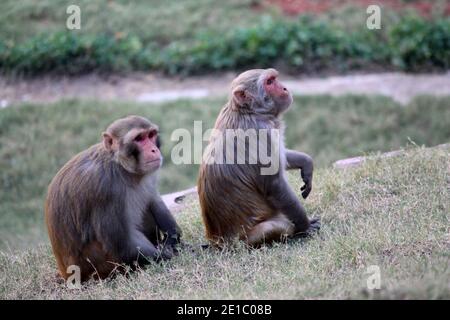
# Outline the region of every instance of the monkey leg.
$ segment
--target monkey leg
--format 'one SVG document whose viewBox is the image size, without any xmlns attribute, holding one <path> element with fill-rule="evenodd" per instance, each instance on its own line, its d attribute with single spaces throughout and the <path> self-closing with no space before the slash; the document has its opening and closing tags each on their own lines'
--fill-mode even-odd
<svg viewBox="0 0 450 320">
<path fill-rule="evenodd" d="M 162 259 L 169 259 L 178 254 L 178 250 L 176 246 L 180 241 L 180 237 L 176 223 L 171 214 L 161 200 L 162 205 L 158 206 L 154 204 L 150 206 L 150 210 L 144 216 L 142 226 L 143 232 L 147 239 L 158 248 Z"/>
<path fill-rule="evenodd" d="M 153 215 L 149 212 L 144 215 L 143 220 L 142 227 L 142 231 L 149 241 L 156 246 L 163 240 L 162 234 L 161 234 L 160 230 L 157 225 Z"/>
<path fill-rule="evenodd" d="M 128 261 L 128 263 L 135 261 L 137 261 L 139 265 L 143 265 L 147 264 L 152 260 L 157 260 L 160 258 L 160 254 L 157 249 L 155 245 L 151 242 L 149 240 L 141 231 L 135 229 L 131 231 L 130 240 L 128 251 L 128 257 L 124 257 L 123 261 Z"/>
<path fill-rule="evenodd" d="M 284 214 L 294 225 L 294 229 L 293 234 L 301 236 L 306 236 L 320 229 L 320 221 L 316 220 L 310 221 L 307 216 L 304 208 L 283 176 L 278 176 L 272 180 L 268 194 L 267 201 L 278 211 Z"/>
<path fill-rule="evenodd" d="M 88 281 L 91 277 L 104 279 L 108 277 L 111 272 L 115 269 L 114 259 L 110 256 L 106 254 L 99 242 L 93 241 L 83 247 L 82 251 L 71 252 L 66 248 L 62 248 L 58 246 L 55 246 L 55 255 L 57 262 L 60 275 L 66 280 L 77 272 L 79 272 L 81 282 Z"/>
<path fill-rule="evenodd" d="M 256 246 L 260 245 L 264 243 L 269 243 L 275 241 L 279 241 L 293 234 L 294 226 L 292 222 L 283 214 L 278 214 L 273 217 L 257 224 L 251 229 L 246 233 L 247 240 L 246 238 L 247 243 L 251 246 Z"/>
<path fill-rule="evenodd" d="M 310 225 L 307 231 L 306 232 L 302 232 L 296 233 L 291 236 L 294 238 L 300 238 L 307 237 L 320 230 L 321 224 L 320 218 L 314 218 L 310 220 Z"/>
<path fill-rule="evenodd" d="M 149 205 L 149 211 L 144 218 L 143 226 L 146 230 L 150 230 L 150 235 L 145 234 L 153 243 L 161 245 L 161 244 L 165 247 L 169 247 L 176 251 L 176 245 L 180 243 L 181 231 L 171 213 L 163 201 L 159 196 L 158 198 L 153 200 Z M 151 232 L 156 235 L 156 240 L 154 235 L 152 240 Z"/>
<path fill-rule="evenodd" d="M 81 281 L 86 281 L 92 276 L 96 278 L 104 279 L 111 275 L 115 270 L 122 272 L 123 270 L 119 264 L 115 262 L 116 259 L 106 252 L 103 247 L 102 244 L 96 241 L 94 241 L 84 247 L 82 251 L 82 255 L 75 264 L 79 266 L 81 274 Z"/>
</svg>

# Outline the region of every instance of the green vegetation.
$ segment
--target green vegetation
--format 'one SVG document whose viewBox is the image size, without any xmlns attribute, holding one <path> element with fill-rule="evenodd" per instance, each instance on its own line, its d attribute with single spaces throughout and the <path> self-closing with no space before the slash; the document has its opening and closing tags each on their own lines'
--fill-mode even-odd
<svg viewBox="0 0 450 320">
<path fill-rule="evenodd" d="M 450 97 L 419 96 L 405 107 L 388 98 L 349 95 L 341 97 L 321 96 L 297 97 L 286 117 L 286 147 L 310 153 L 315 161 L 314 191 L 304 203 L 310 215 L 322 217 L 323 229 L 313 238 L 250 251 L 241 244 L 224 251 L 199 250 L 205 239 L 197 197 L 188 197 L 186 207 L 175 216 L 184 232 L 184 241 L 196 249 L 183 251 L 171 261 L 153 265 L 128 277 L 118 276 L 114 281 L 90 282 L 80 291 L 66 289 L 56 277 L 56 267 L 44 226 L 43 207 L 47 186 L 60 167 L 77 153 L 100 141 L 101 133 L 113 120 L 131 114 L 146 116 L 160 126 L 164 159 L 160 180 L 162 194 L 195 185 L 198 169 L 196 164 L 175 165 L 171 160 L 171 149 L 178 141 L 170 141 L 174 129 L 183 128 L 194 134 L 194 121 L 203 121 L 203 131 L 211 128 L 225 99 L 184 100 L 159 104 L 67 100 L 49 104 L 23 104 L 0 110 L 0 299 L 127 299 L 136 298 L 183 299 L 248 298 L 387 298 L 450 299 L 450 193 L 450 148 L 421 148 L 450 142 Z M 413 71 L 450 69 L 450 18 L 437 15 L 429 19 L 383 9 L 382 30 L 370 31 L 365 28 L 367 16 L 363 8 L 350 6 L 316 16 L 285 17 L 261 0 L 185 0 L 181 1 L 69 0 L 4 0 L 0 14 L 0 72 L 9 75 L 40 75 L 44 73 L 78 74 L 88 72 L 123 72 L 135 70 L 153 70 L 182 75 L 228 70 L 274 66 L 286 72 L 344 72 L 350 70 L 378 68 Z M 343 171 L 329 166 L 338 159 L 366 154 L 375 155 L 359 167 Z M 81 6 L 82 30 L 66 30 L 66 7 L 72 4 Z M 380 266 L 382 288 L 378 291 L 367 291 L 367 266 Z M 404 153 L 393 158 L 379 158 L 376 153 L 407 147 Z M 298 172 L 291 172 L 288 179 L 296 192 L 300 191 L 301 180 Z"/>
<path fill-rule="evenodd" d="M 450 19 L 437 20 L 432 23 L 428 23 L 424 20 L 414 18 L 408 19 L 393 28 L 388 42 L 391 49 L 391 60 L 394 65 L 406 70 L 415 70 L 423 68 L 431 68 L 436 67 L 445 70 L 450 69 Z"/>
<path fill-rule="evenodd" d="M 77 153 L 100 140 L 101 132 L 115 119 L 130 114 L 136 114 L 146 116 L 159 125 L 162 133 L 162 148 L 165 159 L 161 176 L 161 189 L 163 193 L 179 190 L 196 184 L 198 165 L 174 165 L 171 161 L 171 149 L 177 142 L 169 140 L 174 129 L 185 128 L 193 133 L 194 121 L 203 121 L 203 131 L 212 127 L 224 100 L 219 100 L 181 101 L 157 105 L 122 103 L 63 101 L 50 105 L 23 105 L 0 110 L 0 248 L 18 249 L 46 241 L 46 234 L 43 225 L 43 204 L 47 185 L 62 165 Z M 289 148 L 305 151 L 313 156 L 317 168 L 328 166 L 335 160 L 364 154 L 371 151 L 389 151 L 407 145 L 410 140 L 420 145 L 432 146 L 450 141 L 450 129 L 448 125 L 450 117 L 450 98 L 420 97 L 406 106 L 401 106 L 387 98 L 354 96 L 340 97 L 318 96 L 314 97 L 296 97 L 295 102 L 286 115 L 286 143 Z"/>
<path fill-rule="evenodd" d="M 111 35 L 120 34 L 134 34 L 144 43 L 156 42 L 162 45 L 177 40 L 193 38 L 195 34 L 208 30 L 218 32 L 224 32 L 237 23 L 242 26 L 250 26 L 258 20 L 261 13 L 252 9 L 252 3 L 259 2 L 254 0 L 186 0 L 178 1 L 156 0 L 135 0 L 131 2 L 126 0 L 37 0 L 3 0 L 0 15 L 0 38 L 14 43 L 18 43 L 43 34 L 51 34 L 67 30 L 66 25 L 67 16 L 66 9 L 69 5 L 78 5 L 81 10 L 81 30 L 77 30 L 76 34 L 84 35 L 107 34 Z M 275 9 L 270 9 L 263 12 L 275 17 L 279 16 Z"/>
<path fill-rule="evenodd" d="M 55 280 L 56 265 L 48 245 L 16 254 L 0 253 L 0 298 L 7 299 L 189 299 L 211 299 L 222 298 L 247 299 L 340 298 L 450 299 L 450 261 L 449 223 L 450 196 L 448 186 L 450 174 L 449 149 L 428 150 L 417 147 L 396 158 L 370 160 L 361 167 L 349 170 L 319 169 L 315 176 L 315 190 L 305 203 L 310 215 L 322 216 L 323 226 L 319 235 L 306 241 L 297 241 L 250 251 L 241 245 L 226 251 L 182 251 L 178 257 L 160 265 L 151 265 L 143 271 L 127 277 L 119 276 L 114 281 L 89 283 L 81 290 L 69 290 Z M 176 216 L 184 232 L 185 241 L 197 248 L 205 242 L 198 204 L 195 198 L 189 198 L 187 207 Z M 368 277 L 367 268 L 372 265 L 380 266 L 381 290 L 369 291 L 366 285 Z M 290 182 L 297 192 L 301 185 L 297 174 L 291 174 Z"/>
<path fill-rule="evenodd" d="M 25 1 L 22 7 L 7 1 L 7 10 L 0 14 L 5 16 L 0 26 L 0 67 L 4 72 L 32 75 L 48 72 L 75 74 L 93 71 L 116 72 L 135 70 L 157 70 L 172 74 L 192 74 L 212 71 L 274 66 L 289 72 L 345 71 L 365 68 L 400 69 L 409 71 L 434 70 L 447 70 L 450 66 L 450 19 L 438 17 L 430 21 L 413 15 L 396 15 L 387 13 L 381 30 L 368 30 L 360 14 L 348 10 L 338 14 L 343 19 L 357 17 L 358 25 L 347 23 L 337 23 L 332 16 L 311 17 L 305 16 L 294 19 L 282 19 L 276 11 L 264 11 L 262 15 L 251 9 L 251 1 L 240 3 L 236 1 L 227 2 L 209 1 L 203 0 L 200 4 L 190 0 L 170 3 L 155 1 L 153 11 L 145 2 L 130 5 L 120 2 L 79 2 L 85 23 L 81 30 L 71 31 L 64 29 L 66 1 L 56 3 L 43 1 L 38 5 Z M 22 23 L 29 28 L 20 27 L 25 14 L 32 22 Z M 48 32 L 43 33 L 43 27 L 34 20 L 43 22 Z M 210 14 L 207 3 L 214 7 Z M 190 14 L 181 14 L 184 9 Z"/>
<path fill-rule="evenodd" d="M 408 71 L 414 71 L 434 69 L 447 70 L 450 66 L 450 19 L 438 19 L 431 22 L 416 17 L 408 16 L 387 27 L 387 31 L 371 31 L 363 28 L 347 31 L 340 29 L 325 21 L 316 20 L 311 17 L 304 17 L 292 22 L 263 19 L 258 25 L 248 28 L 239 28 L 221 37 L 216 34 L 204 34 L 191 44 L 172 43 L 162 55 L 162 63 L 155 67 L 171 73 L 196 73 L 208 70 L 239 69 L 276 65 L 289 72 L 319 72 L 325 70 L 331 70 L 339 72 L 370 67 L 399 68 Z"/>
</svg>

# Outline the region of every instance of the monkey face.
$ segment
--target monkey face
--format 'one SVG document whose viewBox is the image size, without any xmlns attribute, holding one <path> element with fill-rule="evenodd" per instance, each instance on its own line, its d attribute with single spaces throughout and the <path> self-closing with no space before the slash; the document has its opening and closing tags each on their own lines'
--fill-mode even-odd
<svg viewBox="0 0 450 320">
<path fill-rule="evenodd" d="M 240 74 L 232 83 L 232 107 L 236 110 L 243 112 L 278 115 L 287 110 L 293 101 L 291 93 L 278 80 L 278 71 L 274 69 L 253 69 Z"/>
<path fill-rule="evenodd" d="M 275 108 L 276 113 L 281 113 L 287 110 L 293 101 L 292 95 L 282 83 L 278 81 L 278 72 L 274 69 L 267 69 L 261 76 L 260 83 L 268 98 L 273 102 L 271 107 Z"/>
<path fill-rule="evenodd" d="M 136 159 L 139 164 L 139 168 L 142 173 L 150 173 L 155 171 L 161 166 L 162 158 L 160 151 L 157 145 L 157 141 L 158 133 L 154 128 L 149 130 L 143 130 L 134 138 L 133 142 L 136 146 L 138 151 L 138 155 Z"/>
<path fill-rule="evenodd" d="M 145 175 L 154 172 L 160 168 L 162 161 L 162 156 L 159 149 L 159 140 L 157 127 L 145 118 L 134 116 L 129 117 L 118 120 L 111 124 L 103 135 L 103 143 L 106 149 L 114 155 L 114 159 L 128 172 L 141 175 Z"/>
<path fill-rule="evenodd" d="M 147 129 L 133 129 L 124 138 L 119 148 L 119 157 L 118 155 L 119 162 L 128 172 L 143 175 L 152 173 L 159 169 L 162 163 L 162 156 L 158 147 L 158 131 L 151 127 Z"/>
</svg>

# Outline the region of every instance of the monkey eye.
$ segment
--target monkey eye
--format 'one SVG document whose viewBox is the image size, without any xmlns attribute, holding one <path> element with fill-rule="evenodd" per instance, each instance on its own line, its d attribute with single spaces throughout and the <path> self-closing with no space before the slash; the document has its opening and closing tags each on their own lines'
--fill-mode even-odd
<svg viewBox="0 0 450 320">
<path fill-rule="evenodd" d="M 140 134 L 136 136 L 134 140 L 134 141 L 139 142 L 143 140 L 145 138 L 144 135 Z"/>
<path fill-rule="evenodd" d="M 151 130 L 148 135 L 149 139 L 151 139 L 157 135 L 157 131 L 155 130 Z"/>
<path fill-rule="evenodd" d="M 270 77 L 266 82 L 267 85 L 270 85 L 274 82 L 275 78 L 274 77 Z"/>
</svg>

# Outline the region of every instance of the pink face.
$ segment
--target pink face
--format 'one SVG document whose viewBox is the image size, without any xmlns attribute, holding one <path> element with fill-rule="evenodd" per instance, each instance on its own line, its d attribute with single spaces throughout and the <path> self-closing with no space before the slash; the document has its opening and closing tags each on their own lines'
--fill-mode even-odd
<svg viewBox="0 0 450 320">
<path fill-rule="evenodd" d="M 150 130 L 145 130 L 140 133 L 135 137 L 134 141 L 140 150 L 141 154 L 141 164 L 146 171 L 150 171 L 150 170 L 159 168 L 161 164 L 161 154 L 159 149 L 157 145 L 157 132 L 154 128 Z"/>
<path fill-rule="evenodd" d="M 288 107 L 292 102 L 292 97 L 289 91 L 279 82 L 277 78 L 277 74 L 268 74 L 264 81 L 264 88 L 267 94 L 269 94 L 276 103 L 281 107 Z"/>
</svg>

